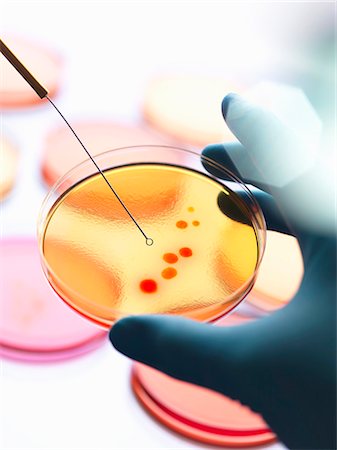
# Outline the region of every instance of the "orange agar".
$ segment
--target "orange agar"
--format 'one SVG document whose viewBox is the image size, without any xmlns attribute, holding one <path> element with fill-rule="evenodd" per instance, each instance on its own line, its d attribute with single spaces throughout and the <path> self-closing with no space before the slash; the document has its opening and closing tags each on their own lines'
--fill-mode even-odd
<svg viewBox="0 0 337 450">
<path fill-rule="evenodd" d="M 153 293 L 157 291 L 157 282 L 151 279 L 144 279 L 146 280 L 142 280 L 140 284 L 140 289 L 145 293 Z"/>
<path fill-rule="evenodd" d="M 163 255 L 163 260 L 168 263 L 172 264 L 177 262 L 178 260 L 178 256 L 176 254 L 172 253 L 167 253 Z"/>
<path fill-rule="evenodd" d="M 183 229 L 187 228 L 188 225 L 186 221 L 181 220 L 177 222 L 176 225 L 178 228 Z"/>
<path fill-rule="evenodd" d="M 177 271 L 176 269 L 172 267 L 168 267 L 162 271 L 162 277 L 166 279 L 170 279 L 175 277 L 177 275 Z"/>
<path fill-rule="evenodd" d="M 189 207 L 187 208 L 189 212 L 194 212 L 194 207 Z"/>
<path fill-rule="evenodd" d="M 192 222 L 193 226 L 199 226 L 200 224 L 200 222 L 196 220 Z"/>
<path fill-rule="evenodd" d="M 186 247 L 179 249 L 179 251 L 180 255 L 184 257 L 188 257 L 192 256 L 192 250 L 190 248 Z"/>
</svg>

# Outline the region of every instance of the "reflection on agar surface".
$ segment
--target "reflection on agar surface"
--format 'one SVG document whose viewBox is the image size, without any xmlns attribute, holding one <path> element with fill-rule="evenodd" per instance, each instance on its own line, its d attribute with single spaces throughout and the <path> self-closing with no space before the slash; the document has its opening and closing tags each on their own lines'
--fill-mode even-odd
<svg viewBox="0 0 337 450">
<path fill-rule="evenodd" d="M 80 317 L 68 307 L 60 302 L 51 290 L 42 273 L 38 248 L 35 240 L 29 238 L 25 239 L 2 239 L 0 255 L 0 274 L 1 292 L 0 301 L 1 313 L 0 318 L 1 354 L 17 359 L 43 361 L 56 360 L 78 355 L 96 347 L 105 340 L 106 333 L 98 329 Z"/>
<path fill-rule="evenodd" d="M 2 40 L 24 64 L 42 85 L 46 87 L 49 93 L 49 97 L 53 97 L 57 92 L 60 86 L 61 80 L 61 74 L 63 63 L 61 57 L 52 50 L 34 42 L 20 37 L 9 35 L 5 35 Z M 8 109 L 24 107 L 37 104 L 41 104 L 41 100 L 35 92 L 10 63 L 1 55 L 0 62 L 0 71 L 2 81 L 0 85 L 0 108 Z"/>
<path fill-rule="evenodd" d="M 172 139 L 159 134 L 154 130 L 142 125 L 132 125 L 120 124 L 113 122 L 95 122 L 73 122 L 73 127 L 93 157 L 94 155 L 113 149 L 136 145 L 165 145 L 172 144 Z M 83 150 L 70 131 L 68 127 L 63 126 L 54 130 L 49 133 L 45 142 L 41 167 L 42 175 L 46 183 L 51 186 L 63 175 L 78 164 L 84 161 L 87 157 Z"/>
<path fill-rule="evenodd" d="M 243 90 L 238 85 L 225 79 L 208 76 L 187 75 L 158 77 L 150 82 L 144 97 L 143 114 L 146 121 L 161 131 L 185 143 L 203 146 L 216 142 L 231 141 L 235 139 L 223 120 L 220 107 L 223 97 L 230 92 L 239 93 Z"/>
<path fill-rule="evenodd" d="M 75 185 L 56 201 L 44 221 L 40 238 L 48 279 L 55 290 L 64 300 L 81 313 L 102 325 L 108 327 L 119 317 L 130 314 L 153 313 L 166 313 L 181 314 L 201 320 L 208 320 L 221 315 L 233 308 L 245 295 L 250 278 L 254 275 L 259 255 L 258 241 L 248 209 L 234 192 L 227 190 L 228 198 L 237 203 L 247 218 L 249 225 L 232 220 L 219 210 L 217 199 L 220 193 L 225 191 L 223 185 L 199 173 L 187 169 L 159 164 L 141 164 L 106 170 L 105 174 L 146 233 L 154 239 L 154 246 L 146 246 L 143 238 L 118 201 L 107 187 L 101 176 L 96 174 Z M 162 258 L 166 253 L 174 253 L 178 259 L 173 267 Z M 188 225 L 182 229 L 175 225 L 182 220 Z M 196 218 L 200 224 L 197 228 L 191 224 Z"/>
<path fill-rule="evenodd" d="M 137 398 L 146 409 L 156 418 L 170 428 L 186 436 L 206 443 L 224 446 L 247 447 L 261 445 L 275 440 L 275 436 L 268 428 L 262 418 L 247 407 L 216 392 L 172 378 L 152 368 L 136 363 L 133 368 L 132 377 L 132 386 Z M 222 320 L 222 326 L 238 325 L 250 320 L 233 314 Z"/>
<path fill-rule="evenodd" d="M 15 182 L 17 171 L 19 159 L 19 153 L 15 147 L 8 139 L 1 135 L 0 138 L 0 201 L 4 199 L 10 192 Z"/>
</svg>

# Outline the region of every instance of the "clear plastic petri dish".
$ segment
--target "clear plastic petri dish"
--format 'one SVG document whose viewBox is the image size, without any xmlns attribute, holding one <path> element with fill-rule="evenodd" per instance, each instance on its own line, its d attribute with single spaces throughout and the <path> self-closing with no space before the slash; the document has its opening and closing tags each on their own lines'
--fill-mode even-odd
<svg viewBox="0 0 337 450">
<path fill-rule="evenodd" d="M 123 148 L 106 152 L 96 158 L 97 163 L 146 236 L 153 240 L 153 245 L 147 245 L 144 236 L 134 223 L 90 160 L 83 163 L 71 170 L 54 185 L 43 203 L 38 226 L 39 245 L 44 271 L 51 286 L 65 302 L 82 315 L 105 328 L 110 328 L 118 318 L 132 314 L 177 314 L 203 321 L 214 321 L 226 314 L 238 305 L 252 288 L 261 262 L 265 244 L 265 223 L 261 209 L 248 189 L 240 180 L 214 161 L 187 150 L 172 147 L 152 145 Z M 205 167 L 211 168 L 218 176 L 209 174 Z"/>
<path fill-rule="evenodd" d="M 0 304 L 0 354 L 5 357 L 32 362 L 50 362 L 75 357 L 97 348 L 106 341 L 106 332 L 97 328 L 74 312 L 59 300 L 51 289 L 42 273 L 38 245 L 34 238 L 3 238 L 1 242 L 0 261 L 0 283 L 1 287 Z"/>
<path fill-rule="evenodd" d="M 134 394 L 142 406 L 157 420 L 174 431 L 186 437 L 208 444 L 235 447 L 252 447 L 266 444 L 276 440 L 276 436 L 268 427 L 261 416 L 240 403 L 211 390 L 175 379 L 150 367 L 137 363 L 132 366 L 131 383 Z M 235 313 L 219 321 L 217 325 L 224 326 L 238 325 L 252 319 L 245 318 Z"/>
</svg>

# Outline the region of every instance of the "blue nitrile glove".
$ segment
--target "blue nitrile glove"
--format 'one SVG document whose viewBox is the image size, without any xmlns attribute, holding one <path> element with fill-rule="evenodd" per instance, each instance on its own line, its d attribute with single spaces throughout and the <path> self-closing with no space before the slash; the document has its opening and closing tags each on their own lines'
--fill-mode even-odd
<svg viewBox="0 0 337 450">
<path fill-rule="evenodd" d="M 182 318 L 166 316 L 135 316 L 122 319 L 115 324 L 110 332 L 110 339 L 117 350 L 132 358 L 162 371 L 173 377 L 215 390 L 241 402 L 260 414 L 285 445 L 293 449 L 336 449 L 336 236 L 334 230 L 333 215 L 323 214 L 326 209 L 320 183 L 316 184 L 315 174 L 297 159 L 296 147 L 291 142 L 291 136 L 276 117 L 248 103 L 239 96 L 232 94 L 224 98 L 223 114 L 228 125 L 243 145 L 235 144 L 229 146 L 213 145 L 206 148 L 204 154 L 222 163 L 247 183 L 257 186 L 256 195 L 265 215 L 268 228 L 297 236 L 303 254 L 305 274 L 299 291 L 287 306 L 264 318 L 234 327 L 216 327 Z"/>
</svg>

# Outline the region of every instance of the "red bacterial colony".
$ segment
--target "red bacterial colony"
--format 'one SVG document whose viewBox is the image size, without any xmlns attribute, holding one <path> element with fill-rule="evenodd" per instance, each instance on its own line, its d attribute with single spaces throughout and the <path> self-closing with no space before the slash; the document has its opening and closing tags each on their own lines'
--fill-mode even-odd
<svg viewBox="0 0 337 450">
<path fill-rule="evenodd" d="M 181 229 L 183 229 L 187 228 L 188 225 L 186 221 L 182 220 L 181 220 L 177 222 L 176 221 L 176 226 Z"/>
<path fill-rule="evenodd" d="M 153 293 L 157 291 L 157 282 L 151 279 L 146 279 L 140 282 L 140 289 L 145 293 Z"/>
<path fill-rule="evenodd" d="M 177 275 L 177 271 L 176 269 L 172 267 L 168 267 L 162 271 L 162 277 L 166 279 L 170 279 L 175 277 Z"/>
<path fill-rule="evenodd" d="M 153 293 L 157 291 L 157 283 L 152 279 L 145 279 L 140 282 L 140 289 L 145 293 Z M 161 273 L 162 278 L 168 280 L 173 278 L 177 276 L 177 270 L 173 267 L 166 267 Z M 166 263 L 170 264 L 174 264 L 178 262 L 178 256 L 174 253 L 169 252 L 163 254 L 162 258 Z M 183 247 L 179 249 L 179 254 L 183 257 L 191 257 L 193 253 L 191 248 L 187 247 Z M 176 222 L 176 227 L 182 229 L 187 228 L 188 224 L 185 220 L 180 220 Z M 199 226 L 200 224 L 199 220 L 195 220 L 191 222 L 193 226 Z M 194 212 L 194 207 L 191 206 L 186 209 L 191 213 Z"/>
<path fill-rule="evenodd" d="M 163 256 L 163 260 L 168 263 L 171 264 L 176 263 L 178 260 L 178 256 L 176 254 L 172 253 L 165 253 Z"/>
<path fill-rule="evenodd" d="M 184 257 L 188 257 L 192 256 L 192 251 L 191 249 L 187 247 L 184 247 L 179 250 L 180 255 Z"/>
</svg>

